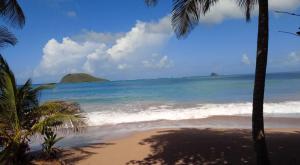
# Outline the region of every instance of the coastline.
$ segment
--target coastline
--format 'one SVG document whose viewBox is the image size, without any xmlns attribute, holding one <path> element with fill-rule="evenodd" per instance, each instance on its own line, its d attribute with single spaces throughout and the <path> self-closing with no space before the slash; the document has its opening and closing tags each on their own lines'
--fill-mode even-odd
<svg viewBox="0 0 300 165">
<path fill-rule="evenodd" d="M 212 116 L 212 117 L 200 119 L 176 120 L 163 120 L 144 122 L 138 122 L 118 124 L 114 125 L 94 126 L 89 126 L 82 132 L 74 134 L 69 132 L 67 137 L 65 132 L 58 132 L 58 136 L 64 136 L 62 140 L 57 143 L 57 147 L 62 148 L 81 147 L 96 143 L 101 143 L 129 136 L 132 134 L 145 131 L 165 129 L 191 128 L 204 129 L 208 128 L 215 129 L 251 129 L 251 116 Z M 265 117 L 265 129 L 296 129 L 300 128 L 300 122 L 299 118 L 279 117 Z M 32 144 L 35 151 L 40 149 L 40 144 L 39 139 L 34 139 L 35 144 Z"/>
</svg>

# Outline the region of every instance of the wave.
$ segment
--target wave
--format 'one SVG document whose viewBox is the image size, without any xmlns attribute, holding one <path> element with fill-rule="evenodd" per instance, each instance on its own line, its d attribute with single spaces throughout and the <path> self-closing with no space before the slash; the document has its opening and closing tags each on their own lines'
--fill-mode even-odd
<svg viewBox="0 0 300 165">
<path fill-rule="evenodd" d="M 95 112 L 91 112 L 83 114 L 86 118 L 88 125 L 91 126 L 112 125 L 116 124 L 138 122 L 144 122 L 160 120 L 177 120 L 196 119 L 200 119 L 207 118 L 213 116 L 247 116 L 251 115 L 252 111 L 252 103 L 248 102 L 249 103 L 239 103 L 217 104 L 198 104 L 191 106 L 186 107 L 169 104 L 164 105 L 148 106 L 139 109 L 137 108 L 131 111 L 127 109 L 122 109 L 122 107 L 117 108 L 113 108 L 109 110 L 99 110 L 99 106 L 95 106 L 83 107 L 83 109 L 94 109 Z M 270 103 L 264 103 L 264 110 L 265 116 L 276 117 L 284 116 L 293 117 L 300 117 L 300 102 L 296 101 L 288 101 L 290 102 Z"/>
</svg>

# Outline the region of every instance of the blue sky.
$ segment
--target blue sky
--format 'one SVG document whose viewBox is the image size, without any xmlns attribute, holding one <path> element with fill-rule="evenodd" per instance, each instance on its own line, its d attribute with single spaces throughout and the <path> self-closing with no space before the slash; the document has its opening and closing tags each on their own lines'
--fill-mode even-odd
<svg viewBox="0 0 300 165">
<path fill-rule="evenodd" d="M 118 0 L 89 1 L 79 0 L 19 0 L 26 15 L 26 26 L 22 29 L 11 29 L 17 36 L 19 43 L 14 47 L 8 47 L 1 50 L 16 75 L 18 82 L 22 84 L 27 78 L 31 78 L 37 83 L 58 81 L 64 74 L 72 72 L 84 72 L 114 80 L 166 77 L 177 77 L 199 75 L 208 75 L 212 72 L 217 72 L 221 74 L 233 74 L 254 73 L 257 30 L 257 19 L 255 12 L 250 23 L 246 23 L 239 9 L 234 4 L 232 0 L 225 0 L 216 7 L 211 9 L 211 13 L 202 19 L 199 26 L 195 28 L 189 36 L 185 39 L 178 40 L 173 33 L 170 23 L 169 14 L 172 8 L 171 0 L 167 1 L 162 1 L 154 8 L 146 7 L 143 0 L 128 1 Z M 268 72 L 300 71 L 300 38 L 286 34 L 278 33 L 277 30 L 296 31 L 300 25 L 300 18 L 290 16 L 274 14 L 273 10 L 277 9 L 296 12 L 300 13 L 300 2 L 296 0 L 286 0 L 283 4 L 281 0 L 270 0 L 270 43 Z"/>
</svg>

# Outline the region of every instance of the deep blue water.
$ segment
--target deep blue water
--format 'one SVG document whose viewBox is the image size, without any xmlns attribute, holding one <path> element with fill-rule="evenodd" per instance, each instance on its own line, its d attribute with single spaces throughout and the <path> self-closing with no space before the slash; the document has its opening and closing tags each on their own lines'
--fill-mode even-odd
<svg viewBox="0 0 300 165">
<path fill-rule="evenodd" d="M 119 81 L 115 81 L 100 83 L 86 83 L 64 84 L 57 84 L 54 89 L 44 91 L 41 96 L 41 101 L 50 100 L 67 100 L 79 102 L 81 104 L 95 103 L 100 104 L 129 103 L 131 102 L 142 101 L 190 103 L 216 103 L 239 102 L 252 101 L 252 96 L 254 77 L 251 75 L 234 75 L 232 76 L 204 77 L 169 78 Z M 300 100 L 300 73 L 281 73 L 279 74 L 270 74 L 267 76 L 266 87 L 266 102 L 293 100 Z"/>
</svg>

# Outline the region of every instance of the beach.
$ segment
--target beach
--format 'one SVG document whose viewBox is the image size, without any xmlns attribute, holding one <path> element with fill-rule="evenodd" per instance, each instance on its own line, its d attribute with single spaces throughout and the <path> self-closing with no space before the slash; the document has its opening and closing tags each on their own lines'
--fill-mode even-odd
<svg viewBox="0 0 300 165">
<path fill-rule="evenodd" d="M 300 165 L 300 60 L 299 37 L 300 0 L 287 0 L 283 2 L 279 0 L 244 0 L 228 1 L 174 0 L 164 3 L 157 0 L 131 1 L 98 1 L 48 0 L 44 1 L 0 0 L 0 10 L 3 21 L 0 30 L 0 48 L 7 48 L 0 55 L 0 165 L 192 165 L 247 164 L 270 165 Z M 242 17 L 247 24 L 241 24 Z"/>
<path fill-rule="evenodd" d="M 136 164 L 142 165 L 147 164 L 255 164 L 255 156 L 250 128 L 229 128 L 224 125 L 225 128 L 217 127 L 210 128 L 194 127 L 183 127 L 159 129 L 152 129 L 136 131 L 106 140 L 99 139 L 99 142 L 65 148 L 59 153 L 59 161 L 65 164 L 88 165 L 109 164 L 113 165 Z M 267 118 L 266 123 L 267 127 L 266 131 L 267 143 L 272 164 L 299 164 L 300 160 L 298 153 L 300 153 L 300 129 L 296 127 L 300 122 L 299 120 L 294 120 L 290 118 Z M 220 122 L 226 120 L 230 122 L 243 125 L 249 123 L 250 117 L 231 117 L 217 116 L 200 121 L 176 121 L 180 123 L 192 122 L 196 127 L 195 123 L 202 124 L 212 122 Z M 53 165 L 54 162 L 47 162 Z M 290 125 L 295 127 L 288 128 Z M 59 164 L 58 160 L 56 163 Z"/>
<path fill-rule="evenodd" d="M 255 156 L 251 139 L 251 131 L 247 129 L 204 129 L 182 128 L 180 129 L 164 129 L 147 131 L 136 133 L 120 139 L 98 144 L 92 144 L 88 146 L 69 149 L 62 152 L 60 159 L 65 164 L 88 165 L 110 164 L 113 165 L 137 164 L 141 165 L 148 164 L 232 164 L 255 164 Z M 299 140 L 300 136 L 299 129 L 267 129 L 267 140 L 270 157 L 272 164 L 299 164 L 300 160 L 298 154 L 300 151 L 300 145 Z"/>
</svg>

